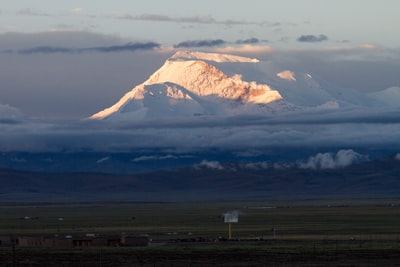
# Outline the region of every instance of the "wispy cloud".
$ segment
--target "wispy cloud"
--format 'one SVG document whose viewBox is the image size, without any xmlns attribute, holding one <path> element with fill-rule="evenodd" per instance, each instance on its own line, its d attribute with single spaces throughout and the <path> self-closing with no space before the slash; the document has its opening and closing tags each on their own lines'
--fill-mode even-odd
<svg viewBox="0 0 400 267">
<path fill-rule="evenodd" d="M 185 41 L 174 45 L 174 48 L 184 48 L 203 47 L 210 47 L 219 46 L 227 43 L 225 41 L 221 39 L 215 39 L 213 40 L 195 40 Z"/>
<path fill-rule="evenodd" d="M 371 44 L 365 43 L 367 44 L 363 44 L 359 45 L 359 48 L 370 50 L 379 50 L 380 48 L 379 46 Z"/>
<path fill-rule="evenodd" d="M 70 10 L 70 11 L 72 14 L 79 15 L 83 13 L 83 9 L 79 7 L 77 7 Z"/>
<path fill-rule="evenodd" d="M 143 43 L 139 42 L 137 43 L 129 43 L 124 45 L 102 46 L 82 48 L 55 47 L 51 46 L 40 46 L 31 48 L 16 50 L 18 51 L 8 50 L 1 51 L 4 53 L 9 53 L 16 52 L 20 54 L 44 54 L 67 53 L 74 53 L 97 52 L 107 53 L 116 52 L 134 52 L 138 50 L 151 50 L 155 49 L 160 48 L 160 44 L 153 42 L 149 42 Z"/>
<path fill-rule="evenodd" d="M 135 15 L 137 16 L 130 15 L 118 16 L 117 18 L 121 19 L 132 20 L 151 21 L 168 22 L 189 23 L 209 24 L 213 24 L 217 22 L 215 19 L 210 16 L 203 16 L 181 17 L 171 17 L 166 15 L 154 14 L 142 14 L 140 15 Z"/>
<path fill-rule="evenodd" d="M 62 47 L 41 46 L 40 46 L 39 47 L 35 47 L 26 49 L 23 49 L 16 51 L 20 54 L 32 54 L 41 53 L 45 54 L 62 53 L 72 53 L 76 52 L 75 49 L 68 48 Z"/>
<path fill-rule="evenodd" d="M 108 52 L 124 52 L 128 51 L 132 52 L 138 50 L 152 50 L 160 47 L 160 44 L 153 42 L 147 42 L 145 43 L 129 43 L 124 45 L 104 46 L 95 47 L 87 48 L 80 49 L 80 51 L 85 52 L 85 51 Z"/>
<path fill-rule="evenodd" d="M 144 14 L 134 15 L 126 14 L 124 15 L 115 15 L 112 17 L 119 19 L 127 20 L 144 21 L 164 22 L 179 23 L 202 24 L 209 24 L 230 26 L 239 25 L 252 25 L 259 26 L 276 27 L 281 25 L 281 22 L 256 21 L 234 20 L 236 19 L 218 20 L 210 16 L 199 16 L 177 17 L 172 17 L 167 15 L 157 14 Z"/>
<path fill-rule="evenodd" d="M 227 45 L 233 45 L 237 46 L 238 45 L 242 47 L 246 47 L 253 46 L 261 42 L 258 38 L 252 37 L 252 38 L 236 40 L 237 41 L 228 41 L 221 39 L 214 39 L 194 40 L 190 40 L 184 41 L 174 45 L 174 48 L 186 48 L 205 47 L 211 47 Z"/>
<path fill-rule="evenodd" d="M 255 37 L 243 40 L 238 40 L 237 39 L 236 44 L 255 44 L 260 42 L 261 41 L 257 38 L 253 38 Z"/>
<path fill-rule="evenodd" d="M 24 8 L 20 10 L 16 13 L 19 15 L 30 16 L 50 16 L 49 14 L 37 11 L 30 8 Z"/>
<path fill-rule="evenodd" d="M 96 161 L 96 163 L 102 163 L 107 161 L 111 159 L 110 157 L 104 157 Z"/>
<path fill-rule="evenodd" d="M 252 54 L 269 53 L 273 51 L 273 50 L 270 46 L 262 45 L 258 45 L 244 44 L 246 45 L 236 46 L 230 46 L 215 48 L 214 51 L 217 52 L 221 53 L 244 54 Z"/>
<path fill-rule="evenodd" d="M 315 35 L 303 35 L 298 38 L 297 41 L 302 42 L 308 42 L 312 43 L 325 41 L 329 39 L 328 38 L 326 35 L 322 34 L 321 34 L 317 36 Z"/>
<path fill-rule="evenodd" d="M 134 162 L 148 161 L 159 160 L 168 160 L 173 159 L 177 159 L 181 158 L 174 155 L 169 154 L 167 155 L 162 155 L 164 156 L 156 155 L 152 155 L 142 156 L 135 158 L 130 161 Z"/>
</svg>

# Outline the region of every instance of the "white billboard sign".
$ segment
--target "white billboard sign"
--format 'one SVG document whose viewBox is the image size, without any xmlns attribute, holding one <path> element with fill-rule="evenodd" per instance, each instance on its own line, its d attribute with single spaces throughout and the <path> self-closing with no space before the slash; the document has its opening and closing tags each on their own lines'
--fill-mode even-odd
<svg viewBox="0 0 400 267">
<path fill-rule="evenodd" d="M 238 223 L 238 211 L 230 211 L 228 212 L 223 214 L 223 217 L 224 223 Z"/>
</svg>

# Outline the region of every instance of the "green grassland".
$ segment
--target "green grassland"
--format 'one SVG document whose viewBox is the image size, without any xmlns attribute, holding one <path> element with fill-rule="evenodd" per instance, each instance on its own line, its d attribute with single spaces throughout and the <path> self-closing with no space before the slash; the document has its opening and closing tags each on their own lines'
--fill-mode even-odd
<svg viewBox="0 0 400 267">
<path fill-rule="evenodd" d="M 396 240 L 400 239 L 400 200 L 361 200 L 311 201 L 273 202 L 263 201 L 251 202 L 215 202 L 163 203 L 92 203 L 70 204 L 0 204 L 0 235 L 44 234 L 49 235 L 57 234 L 64 235 L 69 234 L 73 235 L 90 233 L 103 234 L 121 234 L 122 232 L 134 234 L 147 234 L 154 239 L 184 238 L 189 236 L 196 237 L 226 237 L 228 226 L 223 223 L 221 216 L 224 212 L 235 209 L 239 211 L 239 223 L 232 224 L 233 238 L 246 239 L 258 237 L 280 239 L 392 239 Z M 271 231 L 273 227 L 277 230 L 275 237 Z"/>
</svg>

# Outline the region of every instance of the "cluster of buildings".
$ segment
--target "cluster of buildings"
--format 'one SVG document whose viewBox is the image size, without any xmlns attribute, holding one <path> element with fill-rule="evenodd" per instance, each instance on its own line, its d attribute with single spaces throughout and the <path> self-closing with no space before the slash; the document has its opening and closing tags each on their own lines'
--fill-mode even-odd
<svg viewBox="0 0 400 267">
<path fill-rule="evenodd" d="M 25 247 L 34 247 L 57 248 L 89 247 L 102 247 L 133 246 L 148 246 L 149 242 L 148 236 L 144 235 L 140 235 L 138 236 L 122 234 L 121 236 L 98 236 L 91 234 L 83 236 L 76 237 L 68 236 L 63 237 L 53 236 L 19 236 L 15 237 L 9 236 L 0 236 L 0 247 L 10 246 Z"/>
</svg>

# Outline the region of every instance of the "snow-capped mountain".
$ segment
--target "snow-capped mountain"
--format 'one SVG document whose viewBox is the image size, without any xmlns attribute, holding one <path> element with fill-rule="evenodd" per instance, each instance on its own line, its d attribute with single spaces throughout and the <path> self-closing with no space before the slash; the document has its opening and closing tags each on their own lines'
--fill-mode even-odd
<svg viewBox="0 0 400 267">
<path fill-rule="evenodd" d="M 154 73 L 143 83 L 135 87 L 127 93 L 115 104 L 91 116 L 92 119 L 100 119 L 109 118 L 120 120 L 155 118 L 166 117 L 182 117 L 208 115 L 230 116 L 240 114 L 262 114 L 303 110 L 338 109 L 342 107 L 359 106 L 369 107 L 374 104 L 373 98 L 355 90 L 341 88 L 314 77 L 310 74 L 283 69 L 270 62 L 265 62 L 255 59 L 231 55 L 212 53 L 194 52 L 183 50 L 176 53 L 165 62 L 163 66 Z M 378 98 L 381 104 L 388 97 L 379 97 L 388 94 L 379 92 L 372 96 Z"/>
</svg>

